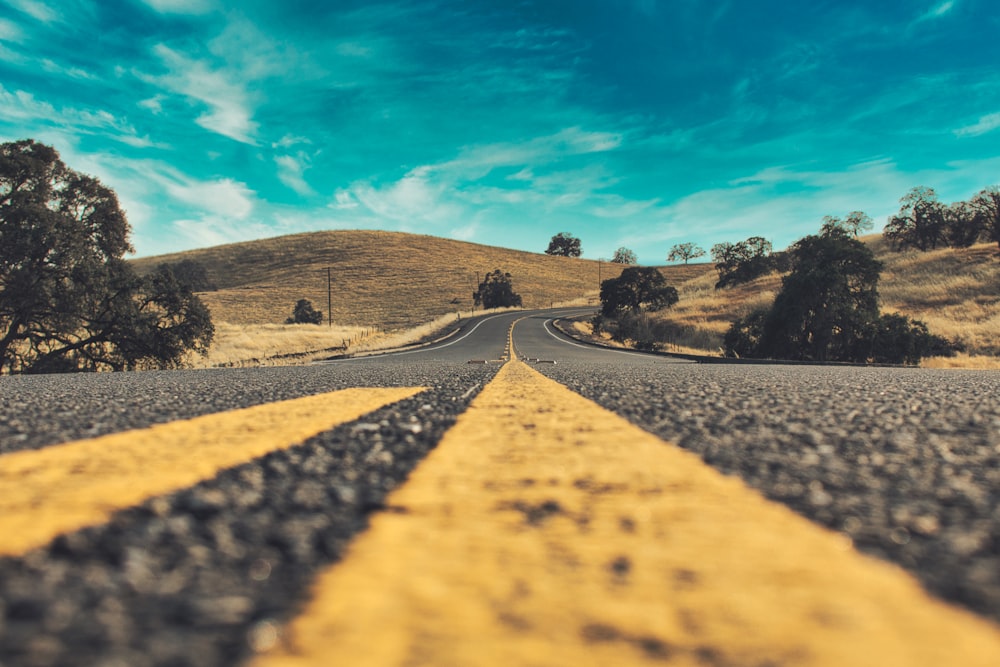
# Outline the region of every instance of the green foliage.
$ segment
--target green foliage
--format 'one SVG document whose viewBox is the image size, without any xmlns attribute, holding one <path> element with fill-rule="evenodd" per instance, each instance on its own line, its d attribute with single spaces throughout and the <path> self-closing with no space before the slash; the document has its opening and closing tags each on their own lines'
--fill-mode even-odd
<svg viewBox="0 0 1000 667">
<path fill-rule="evenodd" d="M 582 252 L 580 239 L 573 236 L 565 232 L 560 232 L 551 238 L 549 246 L 544 252 L 549 255 L 572 257 L 580 257 Z"/>
<path fill-rule="evenodd" d="M 955 346 L 941 337 L 930 334 L 924 323 L 898 314 L 886 314 L 881 316 L 875 324 L 871 337 L 872 345 L 870 359 L 877 363 L 884 363 L 916 365 L 924 357 L 936 354 L 952 356 L 956 350 Z"/>
<path fill-rule="evenodd" d="M 683 261 L 684 264 L 688 264 L 689 260 L 701 257 L 706 254 L 705 250 L 693 243 L 687 242 L 680 244 L 674 245 L 669 252 L 667 259 L 669 261 Z"/>
<path fill-rule="evenodd" d="M 677 290 L 673 287 L 666 285 L 666 278 L 654 267 L 628 267 L 622 271 L 619 277 L 602 281 L 600 295 L 602 306 L 602 314 L 608 317 L 613 317 L 626 312 L 637 312 L 642 309 L 653 311 L 668 308 L 676 303 L 679 298 Z"/>
<path fill-rule="evenodd" d="M 182 286 L 193 292 L 201 292 L 214 291 L 216 287 L 209 278 L 205 266 L 194 260 L 188 259 L 184 259 L 174 263 L 160 265 L 167 267 L 175 277 L 178 283 Z"/>
<path fill-rule="evenodd" d="M 933 350 L 947 347 L 947 342 L 928 333 L 925 324 L 899 315 L 879 315 L 877 286 L 882 265 L 867 246 L 840 226 L 829 226 L 823 235 L 804 237 L 790 249 L 791 272 L 783 279 L 782 288 L 770 310 L 758 310 L 734 322 L 725 336 L 724 343 L 727 356 L 751 358 L 776 358 L 810 361 L 838 361 L 900 363 L 915 364 Z"/>
<path fill-rule="evenodd" d="M 625 247 L 619 247 L 615 252 L 611 262 L 621 264 L 637 264 L 637 257 L 634 251 Z"/>
<path fill-rule="evenodd" d="M 956 248 L 964 248 L 969 247 L 978 242 L 983 233 L 982 222 L 980 218 L 976 216 L 972 206 L 969 202 L 960 201 L 945 207 L 945 228 L 944 235 L 947 245 Z"/>
<path fill-rule="evenodd" d="M 898 249 L 913 247 L 923 251 L 930 250 L 945 243 L 948 224 L 947 217 L 947 207 L 938 201 L 936 193 L 932 188 L 919 186 L 912 189 L 900 200 L 901 206 L 899 213 L 890 217 L 882 235 Z"/>
<path fill-rule="evenodd" d="M 324 317 L 323 312 L 315 310 L 309 300 L 305 299 L 301 299 L 297 301 L 293 310 L 293 315 L 284 322 L 287 324 L 322 324 Z"/>
<path fill-rule="evenodd" d="M 865 244 L 836 228 L 831 233 L 821 236 L 808 236 L 796 243 L 791 250 L 793 267 L 782 283 L 782 287 L 766 320 L 760 345 L 763 356 L 819 360 L 855 360 L 862 352 L 859 348 L 867 326 L 878 318 L 878 301 L 877 284 L 882 266 Z"/>
<path fill-rule="evenodd" d="M 772 244 L 762 237 L 755 236 L 739 243 L 720 243 L 713 246 L 711 252 L 719 278 L 715 286 L 719 289 L 749 282 L 774 270 L 775 262 L 772 253 Z"/>
<path fill-rule="evenodd" d="M 122 257 L 132 250 L 128 240 L 130 228 L 114 193 L 96 179 L 68 169 L 53 148 L 29 140 L 0 144 L 0 370 L 11 372 L 44 372 L 111 369 L 119 370 L 150 366 L 169 367 L 179 365 L 186 350 L 205 352 L 214 335 L 208 311 L 194 295 L 180 285 L 169 269 L 161 268 L 145 278 L 138 278 Z"/>
<path fill-rule="evenodd" d="M 856 237 L 860 236 L 863 232 L 872 230 L 874 225 L 872 218 L 861 211 L 852 211 L 844 218 L 840 218 L 833 216 L 824 216 L 821 234 L 827 234 L 836 230 L 840 230 L 852 236 Z"/>
<path fill-rule="evenodd" d="M 986 240 L 995 241 L 1000 248 L 1000 186 L 990 186 L 981 191 L 974 196 L 970 203 L 973 214 L 977 219 L 983 236 Z"/>
<path fill-rule="evenodd" d="M 769 313 L 768 309 L 756 309 L 746 316 L 733 322 L 724 337 L 724 347 L 726 356 L 738 358 L 754 358 L 760 356 L 761 346 L 764 330 L 764 325 Z"/>
<path fill-rule="evenodd" d="M 610 318 L 598 313 L 592 321 L 595 333 L 605 331 L 611 335 L 612 340 L 625 344 L 629 344 L 636 349 L 645 350 L 655 350 L 663 347 L 663 341 L 666 337 L 662 322 L 650 320 L 647 313 L 641 312 L 626 312 Z"/>
<path fill-rule="evenodd" d="M 510 273 L 506 273 L 497 268 L 486 275 L 473 296 L 476 305 L 481 305 L 485 308 L 522 307 L 522 297 L 513 291 Z"/>
</svg>

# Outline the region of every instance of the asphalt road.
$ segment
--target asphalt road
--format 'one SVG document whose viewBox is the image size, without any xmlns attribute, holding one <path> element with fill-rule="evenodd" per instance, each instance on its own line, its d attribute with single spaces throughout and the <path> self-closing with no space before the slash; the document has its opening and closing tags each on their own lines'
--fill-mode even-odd
<svg viewBox="0 0 1000 667">
<path fill-rule="evenodd" d="M 267 648 L 275 629 L 297 614 L 317 574 L 341 557 L 349 542 L 435 445 L 499 369 L 512 323 L 514 349 L 539 371 L 659 437 L 698 454 L 708 464 L 747 483 L 813 521 L 847 535 L 858 549 L 904 567 L 936 595 L 1000 622 L 1000 374 L 992 372 L 805 366 L 703 365 L 656 356 L 596 349 L 567 339 L 550 325 L 554 312 L 501 314 L 471 321 L 457 335 L 427 349 L 299 367 L 0 378 L 0 454 L 43 449 L 62 443 L 353 387 L 426 387 L 421 393 L 313 436 L 301 445 L 271 453 L 230 468 L 199 483 L 116 512 L 109 522 L 58 536 L 43 547 L 0 559 L 0 665 L 234 665 Z"/>
</svg>

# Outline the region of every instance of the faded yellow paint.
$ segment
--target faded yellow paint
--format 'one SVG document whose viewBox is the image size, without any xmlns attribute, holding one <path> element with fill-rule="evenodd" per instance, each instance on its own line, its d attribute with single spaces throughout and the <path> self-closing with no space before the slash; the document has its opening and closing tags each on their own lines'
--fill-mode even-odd
<svg viewBox="0 0 1000 667">
<path fill-rule="evenodd" d="M 17 555 L 45 544 L 60 534 L 107 521 L 114 511 L 137 504 L 153 496 L 173 492 L 212 477 L 222 470 L 276 450 L 290 447 L 339 424 L 347 422 L 390 403 L 415 395 L 421 388 L 374 388 L 343 390 L 217 414 L 30 451 L 10 453 L 0 457 L 0 555 Z"/>
<path fill-rule="evenodd" d="M 661 441 L 516 361 L 504 366 L 405 485 L 389 496 L 390 511 L 374 516 L 370 529 L 352 544 L 344 560 L 319 578 L 305 612 L 284 629 L 272 652 L 258 657 L 256 667 L 324 666 L 617 665 L 630 664 L 871 667 L 956 665 L 994 667 L 1000 663 L 1000 631 L 994 624 L 930 598 L 908 574 L 893 566 L 858 554 L 846 538 L 819 527 L 704 464 L 696 456 Z"/>
</svg>

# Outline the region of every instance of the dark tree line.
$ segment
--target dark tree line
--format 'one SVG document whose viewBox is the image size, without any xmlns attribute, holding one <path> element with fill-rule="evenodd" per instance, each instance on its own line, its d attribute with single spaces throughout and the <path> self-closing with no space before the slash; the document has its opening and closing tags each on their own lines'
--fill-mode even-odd
<svg viewBox="0 0 1000 667">
<path fill-rule="evenodd" d="M 486 308 L 522 307 L 522 297 L 513 290 L 512 277 L 510 273 L 497 269 L 485 275 L 483 280 L 479 285 L 477 291 L 473 294 L 474 302 L 477 306 L 481 305 Z"/>
<path fill-rule="evenodd" d="M 734 322 L 725 337 L 726 355 L 748 358 L 768 358 L 810 361 L 839 361 L 917 364 L 922 357 L 937 352 L 947 352 L 948 342 L 930 334 L 923 323 L 897 314 L 880 315 L 878 285 L 882 265 L 867 246 L 842 227 L 835 225 L 825 225 L 820 235 L 804 237 L 787 251 L 791 271 L 783 278 L 781 290 L 770 308 L 756 311 Z"/>
<path fill-rule="evenodd" d="M 933 188 L 920 186 L 912 189 L 900 200 L 901 207 L 898 213 L 890 217 L 883 233 L 884 237 L 898 250 L 910 247 L 925 251 L 941 247 L 968 247 L 978 242 L 996 242 L 1000 248 L 1000 186 L 989 186 L 967 201 L 956 202 L 949 205 L 940 202 Z"/>
<path fill-rule="evenodd" d="M 178 366 L 188 351 L 206 352 L 214 333 L 209 312 L 190 287 L 178 279 L 169 266 L 163 265 L 140 278 L 123 258 L 131 250 L 129 225 L 114 192 L 94 178 L 67 168 L 53 148 L 27 139 L 0 145 L 0 372 L 48 372 Z"/>
</svg>

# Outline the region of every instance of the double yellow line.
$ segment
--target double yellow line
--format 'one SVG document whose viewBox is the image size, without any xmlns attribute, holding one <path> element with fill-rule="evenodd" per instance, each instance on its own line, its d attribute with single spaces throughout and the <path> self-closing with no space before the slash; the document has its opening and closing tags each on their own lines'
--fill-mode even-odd
<svg viewBox="0 0 1000 667">
<path fill-rule="evenodd" d="M 991 623 L 930 598 L 910 576 L 894 566 L 858 554 L 846 538 L 819 527 L 702 463 L 698 458 L 647 433 L 513 359 L 500 370 L 406 484 L 388 498 L 395 512 L 374 516 L 370 529 L 352 543 L 344 560 L 318 579 L 307 609 L 284 630 L 277 649 L 254 662 L 257 667 L 312 665 L 702 665 L 929 666 L 953 665 L 995 667 L 1000 663 L 1000 630 Z"/>
<path fill-rule="evenodd" d="M 406 483 L 387 499 L 394 512 L 374 515 L 369 530 L 353 541 L 343 560 L 318 578 L 304 612 L 261 648 L 255 665 L 623 665 L 627 664 L 873 666 L 953 665 L 995 667 L 1000 663 L 1000 632 L 996 625 L 931 598 L 902 569 L 858 554 L 846 538 L 809 522 L 730 477 L 719 474 L 692 455 L 645 432 L 516 360 L 511 328 L 508 337 L 509 360 Z M 215 476 L 219 470 L 290 445 L 421 390 L 408 388 L 348 390 L 0 457 L 0 554 L 19 555 L 66 531 L 106 521 L 112 512 Z"/>
<path fill-rule="evenodd" d="M 10 453 L 0 457 L 0 555 L 18 555 L 44 545 L 60 534 L 108 521 L 115 511 L 139 504 L 152 497 L 177 491 L 218 475 L 221 470 L 300 443 L 313 436 L 393 402 L 415 395 L 421 388 L 350 389 L 212 415 L 30 451 Z"/>
</svg>

